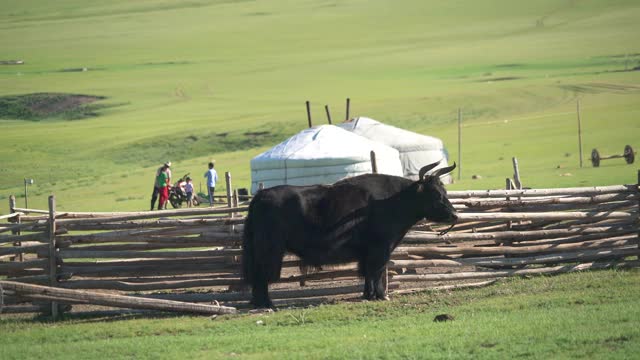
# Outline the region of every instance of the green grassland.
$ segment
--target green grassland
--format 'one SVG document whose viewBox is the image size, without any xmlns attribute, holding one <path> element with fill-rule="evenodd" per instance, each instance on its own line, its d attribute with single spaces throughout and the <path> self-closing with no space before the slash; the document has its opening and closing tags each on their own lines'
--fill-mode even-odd
<svg viewBox="0 0 640 360">
<path fill-rule="evenodd" d="M 324 122 L 324 104 L 330 105 L 334 120 L 344 118 L 344 98 L 352 98 L 351 115 L 371 117 L 400 127 L 443 138 L 453 161 L 458 159 L 457 110 L 462 109 L 462 177 L 450 189 L 503 188 L 504 178 L 512 176 L 511 157 L 517 156 L 526 187 L 594 186 L 637 182 L 637 167 L 620 159 L 603 162 L 601 168 L 579 167 L 576 103 L 580 99 L 585 159 L 594 147 L 604 154 L 619 154 L 627 143 L 640 150 L 640 2 L 633 0 L 438 1 L 416 0 L 304 0 L 296 1 L 164 0 L 108 1 L 86 0 L 0 0 L 0 215 L 8 212 L 8 196 L 23 194 L 23 177 L 36 179 L 29 189 L 29 207 L 46 208 L 48 194 L 55 194 L 60 210 L 113 211 L 147 209 L 154 171 L 163 161 L 172 160 L 174 175 L 193 174 L 197 190 L 209 159 L 216 159 L 218 172 L 230 171 L 236 188 L 250 185 L 249 159 L 307 126 L 304 101 L 311 100 L 314 123 Z M 110 319 L 71 317 L 56 323 L 0 318 L 0 358 L 344 358 L 632 358 L 639 352 L 639 272 L 634 270 L 593 272 L 531 279 L 510 279 L 484 289 L 399 296 L 386 303 L 345 303 L 306 310 L 289 310 L 266 316 L 152 318 L 131 316 Z M 104 98 L 84 109 L 25 119 L 17 96 L 37 93 L 80 94 Z M 445 312 L 457 317 L 453 322 L 433 323 L 432 317 Z M 23 66 L 2 64 L 10 60 L 24 60 Z"/>
<path fill-rule="evenodd" d="M 640 349 L 640 331 L 636 323 L 640 316 L 639 287 L 640 274 L 637 270 L 623 271 L 608 270 L 528 279 L 506 279 L 499 283 L 483 289 L 431 292 L 408 296 L 395 296 L 391 302 L 355 302 L 305 309 L 284 310 L 274 314 L 219 317 L 212 321 L 207 317 L 141 317 L 133 315 L 105 319 L 97 317 L 70 317 L 59 322 L 0 319 L 0 358 L 9 360 L 29 358 L 72 359 L 100 358 L 173 359 L 177 358 L 204 359 L 236 358 L 243 359 L 337 359 L 352 358 L 417 359 L 508 359 L 512 358 L 543 359 L 577 358 L 582 359 L 633 359 Z M 433 322 L 437 314 L 449 314 L 456 319 L 446 322 Z"/>
<path fill-rule="evenodd" d="M 29 207 L 45 208 L 48 194 L 56 194 L 59 210 L 146 210 L 156 167 L 171 159 L 176 176 L 191 172 L 197 189 L 209 159 L 216 159 L 219 172 L 230 171 L 236 188 L 250 185 L 249 159 L 306 126 L 304 100 L 312 100 L 314 122 L 325 122 L 324 105 L 330 104 L 334 119 L 344 118 L 344 98 L 352 98 L 352 115 L 367 116 L 411 130 L 440 137 L 446 142 L 452 160 L 457 160 L 457 108 L 463 113 L 462 178 L 451 189 L 500 188 L 512 173 L 510 157 L 518 157 L 525 186 L 548 187 L 636 183 L 636 165 L 628 166 L 621 159 L 604 162 L 601 168 L 579 167 L 576 100 L 581 101 L 585 158 L 595 146 L 603 154 L 621 153 L 625 143 L 640 148 L 640 46 L 638 39 L 640 4 L 636 1 L 531 1 L 526 3 L 501 0 L 445 2 L 416 0 L 398 1 L 173 1 L 161 0 L 130 1 L 29 0 L 17 2 L 0 1 L 0 60 L 21 59 L 25 65 L 0 65 L 0 97 L 39 93 L 70 93 L 106 97 L 95 103 L 95 116 L 70 121 L 61 116 L 33 121 L 7 117 L 0 119 L 0 201 L 7 201 L 9 194 L 23 195 L 23 177 L 36 179 L 29 196 Z M 475 173 L 483 179 L 470 180 Z"/>
</svg>

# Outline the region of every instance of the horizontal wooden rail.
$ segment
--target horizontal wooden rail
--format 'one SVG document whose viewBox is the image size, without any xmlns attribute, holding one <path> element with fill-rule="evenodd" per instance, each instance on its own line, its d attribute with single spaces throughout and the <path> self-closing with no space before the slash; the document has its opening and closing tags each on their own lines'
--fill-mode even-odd
<svg viewBox="0 0 640 360">
<path fill-rule="evenodd" d="M 612 193 L 614 194 L 598 195 L 583 197 L 565 197 L 537 198 L 533 199 L 529 198 L 518 198 L 510 200 L 500 199 L 488 199 L 484 200 L 476 199 L 464 199 L 456 198 L 450 200 L 454 205 L 462 205 L 466 207 L 475 208 L 513 207 L 518 207 L 536 205 L 554 205 L 558 204 L 567 205 L 584 205 L 605 203 L 613 201 L 638 200 L 638 194 L 634 193 Z"/>
<path fill-rule="evenodd" d="M 15 212 L 13 213 L 2 215 L 0 215 L 0 220 L 12 219 L 12 218 L 20 216 L 26 214 L 19 212 Z"/>
<path fill-rule="evenodd" d="M 605 186 L 570 188 L 540 189 L 503 190 L 483 190 L 461 191 L 447 191 L 448 198 L 485 198 L 523 197 L 559 196 L 575 195 L 586 196 L 607 194 L 614 193 L 638 193 L 638 185 L 614 185 L 612 186 Z"/>
<path fill-rule="evenodd" d="M 26 245 L 20 246 L 4 247 L 0 247 L 0 256 L 12 254 L 18 254 L 37 253 L 38 251 L 42 251 L 48 249 L 48 244 L 39 244 L 37 245 Z"/>
<path fill-rule="evenodd" d="M 102 258 L 121 259 L 163 259 L 186 258 L 212 258 L 224 256 L 237 256 L 241 255 L 241 250 L 215 249 L 187 251 L 155 251 L 151 252 L 145 251 L 109 251 L 85 250 L 80 248 L 76 249 L 64 249 L 60 250 L 58 255 L 63 259 L 84 258 L 93 258 L 98 259 Z M 0 254 L 2 253 L 0 247 Z"/>
<path fill-rule="evenodd" d="M 68 299 L 96 305 L 130 308 L 135 309 L 145 309 L 176 312 L 183 312 L 205 314 L 235 314 L 237 309 L 223 306 L 183 303 L 175 301 L 136 297 L 76 290 L 58 288 L 26 284 L 9 281 L 0 281 L 0 285 L 5 289 L 10 289 L 23 296 L 36 295 L 40 295 L 40 298 L 47 298 L 51 300 Z"/>
<path fill-rule="evenodd" d="M 551 267 L 527 269 L 483 271 L 436 274 L 402 275 L 396 275 L 392 277 L 393 281 L 407 282 L 422 281 L 451 281 L 475 279 L 484 279 L 515 276 L 546 275 L 588 270 L 591 269 L 604 269 L 618 267 L 639 267 L 640 261 L 609 261 L 607 262 L 593 262 L 575 265 L 564 265 Z"/>
<path fill-rule="evenodd" d="M 388 263 L 390 268 L 416 268 L 439 267 L 455 267 L 470 266 L 493 267 L 516 266 L 539 264 L 552 264 L 582 261 L 592 261 L 614 257 L 622 257 L 638 255 L 639 250 L 633 245 L 620 248 L 587 250 L 576 252 L 557 253 L 518 258 L 459 258 L 455 259 L 409 260 L 392 260 Z"/>
<path fill-rule="evenodd" d="M 440 235 L 436 233 L 418 232 L 409 232 L 404 239 L 406 241 L 442 242 L 478 241 L 479 240 L 493 240 L 497 242 L 512 241 L 523 241 L 539 239 L 543 239 L 560 238 L 574 235 L 609 234 L 631 233 L 638 230 L 637 226 L 629 225 L 607 225 L 603 226 L 592 226 L 563 229 L 536 230 L 522 231 L 507 231 L 487 232 L 461 233 L 451 232 L 444 235 Z"/>
<path fill-rule="evenodd" d="M 36 260 L 32 260 L 23 262 L 4 262 L 0 263 L 0 274 L 11 274 L 27 269 L 39 268 L 42 269 L 48 265 L 48 259 L 40 259 Z"/>
<path fill-rule="evenodd" d="M 43 243 L 48 241 L 48 236 L 44 233 L 31 233 L 33 234 L 15 235 L 10 235 L 0 236 L 0 244 L 13 243 L 17 242 L 34 241 L 41 242 Z"/>
<path fill-rule="evenodd" d="M 56 222 L 63 227 L 66 224 L 99 223 L 145 219 L 162 217 L 179 216 L 222 214 L 247 211 L 249 207 L 240 207 L 232 208 L 222 207 L 220 208 L 192 208 L 173 210 L 152 211 L 133 213 L 117 213 L 117 215 L 109 215 L 105 216 L 95 215 L 93 216 L 87 215 L 77 218 L 67 218 L 63 217 L 60 219 L 56 218 Z"/>
<path fill-rule="evenodd" d="M 613 211 L 609 212 L 586 212 L 576 211 L 574 212 L 553 212 L 539 213 L 535 212 L 519 213 L 459 213 L 459 221 L 470 221 L 493 220 L 507 221 L 530 220 L 562 220 L 585 219 L 631 219 L 639 217 L 637 213 Z"/>
<path fill-rule="evenodd" d="M 412 255 L 428 256 L 439 255 L 509 255 L 539 253 L 558 252 L 579 249 L 591 249 L 600 247 L 621 246 L 633 244 L 637 244 L 637 237 L 630 237 L 621 239 L 611 239 L 590 241 L 575 243 L 555 245 L 513 246 L 490 246 L 484 247 L 462 246 L 441 246 L 399 247 L 397 250 L 406 252 Z"/>
</svg>

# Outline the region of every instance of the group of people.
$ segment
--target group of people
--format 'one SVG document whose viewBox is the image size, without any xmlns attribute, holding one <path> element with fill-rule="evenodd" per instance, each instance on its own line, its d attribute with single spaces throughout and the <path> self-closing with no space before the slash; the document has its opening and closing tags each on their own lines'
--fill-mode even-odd
<svg viewBox="0 0 640 360">
<path fill-rule="evenodd" d="M 154 210 L 156 201 L 158 201 L 158 210 L 166 209 L 169 198 L 169 193 L 171 186 L 172 173 L 171 170 L 171 162 L 169 160 L 157 169 L 154 181 L 154 185 L 151 200 L 151 206 L 150 210 Z M 204 176 L 206 179 L 210 206 L 213 207 L 213 198 L 216 184 L 218 180 L 217 172 L 214 168 L 214 160 L 208 163 L 208 169 Z M 194 188 L 191 178 L 187 176 L 185 182 L 181 182 L 180 185 L 185 193 L 188 207 L 192 207 L 193 205 Z"/>
</svg>

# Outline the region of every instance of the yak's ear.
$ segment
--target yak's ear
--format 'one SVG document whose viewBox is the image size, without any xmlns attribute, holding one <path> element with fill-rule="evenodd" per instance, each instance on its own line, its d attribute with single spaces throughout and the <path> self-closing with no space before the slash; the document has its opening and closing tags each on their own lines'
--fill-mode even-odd
<svg viewBox="0 0 640 360">
<path fill-rule="evenodd" d="M 426 173 L 430 170 L 436 167 L 441 161 L 442 160 L 439 160 L 436 162 L 425 166 L 419 170 L 419 180 L 423 180 Z"/>
</svg>

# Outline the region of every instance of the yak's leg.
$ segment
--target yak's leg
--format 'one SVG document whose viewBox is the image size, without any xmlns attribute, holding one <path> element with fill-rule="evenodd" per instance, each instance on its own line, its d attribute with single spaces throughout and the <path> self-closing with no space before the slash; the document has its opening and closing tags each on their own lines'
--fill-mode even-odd
<svg viewBox="0 0 640 360">
<path fill-rule="evenodd" d="M 255 279 L 254 283 L 252 285 L 252 298 L 251 303 L 254 307 L 258 309 L 263 308 L 275 308 L 269 296 L 268 291 L 268 284 L 267 280 L 263 276 L 259 276 L 259 279 Z"/>
<path fill-rule="evenodd" d="M 281 272 L 284 251 L 283 249 L 278 253 L 273 253 L 265 255 L 267 258 L 265 262 L 257 264 L 255 267 L 256 271 L 252 284 L 252 299 L 251 304 L 253 304 L 255 308 L 275 308 L 270 298 L 268 291 L 268 285 L 279 280 Z"/>
<path fill-rule="evenodd" d="M 252 261 L 252 297 L 251 304 L 256 308 L 268 308 L 275 309 L 270 297 L 268 291 L 268 285 L 277 282 L 280 278 L 283 259 L 285 251 L 284 242 L 273 241 L 269 243 L 268 239 L 276 239 L 277 235 L 270 238 L 266 238 L 256 244 L 254 248 L 254 255 Z"/>
<path fill-rule="evenodd" d="M 365 278 L 365 284 L 363 298 L 371 300 L 384 300 L 388 299 L 382 279 L 384 272 L 384 268 L 389 259 L 389 251 L 384 247 L 379 247 L 375 248 L 372 248 L 367 255 L 366 259 L 361 266 L 362 271 Z"/>
<path fill-rule="evenodd" d="M 389 300 L 384 283 L 385 269 L 384 264 L 383 267 L 379 270 L 377 274 L 374 278 L 374 287 L 375 299 L 378 300 Z"/>
<path fill-rule="evenodd" d="M 365 277 L 365 281 L 364 285 L 363 298 L 367 300 L 373 300 L 375 297 L 374 289 L 373 280 L 366 276 Z"/>
</svg>

